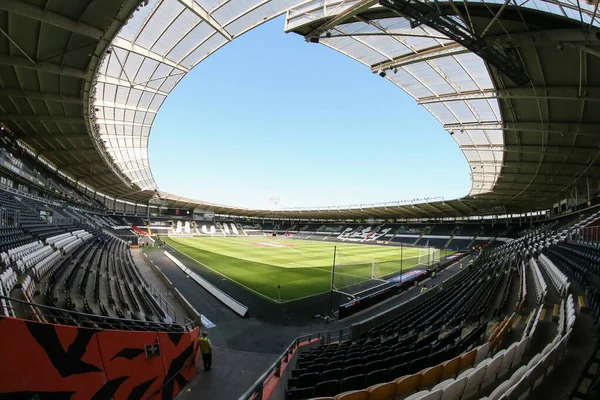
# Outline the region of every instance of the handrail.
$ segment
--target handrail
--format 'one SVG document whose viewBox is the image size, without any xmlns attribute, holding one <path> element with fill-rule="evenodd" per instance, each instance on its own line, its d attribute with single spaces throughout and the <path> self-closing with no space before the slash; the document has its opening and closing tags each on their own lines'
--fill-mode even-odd
<svg viewBox="0 0 600 400">
<path fill-rule="evenodd" d="M 267 380 L 272 374 L 277 377 L 280 377 L 282 363 L 283 361 L 288 362 L 290 355 L 296 350 L 300 343 L 307 340 L 320 339 L 324 340 L 325 344 L 329 344 L 332 340 L 332 333 L 338 332 L 338 339 L 334 340 L 342 340 L 343 332 L 345 331 L 349 332 L 349 328 L 346 328 L 335 331 L 322 331 L 306 335 L 299 336 L 293 340 L 283 353 L 278 358 L 254 383 L 245 393 L 240 396 L 239 400 L 262 399 L 264 385 Z"/>
<path fill-rule="evenodd" d="M 13 309 L 12 303 L 25 304 L 23 305 L 35 307 L 42 310 L 48 310 L 54 312 L 60 312 L 84 317 L 88 318 L 97 323 L 103 323 L 97 320 L 99 319 L 108 324 L 112 322 L 117 323 L 127 322 L 136 323 L 148 323 L 151 325 L 166 325 L 183 327 L 187 330 L 193 329 L 196 325 L 194 321 L 184 324 L 178 324 L 150 321 L 142 321 L 125 318 L 120 318 L 87 313 L 60 308 L 34 303 L 0 295 L 0 300 L 5 300 L 7 303 L 7 308 Z"/>
</svg>

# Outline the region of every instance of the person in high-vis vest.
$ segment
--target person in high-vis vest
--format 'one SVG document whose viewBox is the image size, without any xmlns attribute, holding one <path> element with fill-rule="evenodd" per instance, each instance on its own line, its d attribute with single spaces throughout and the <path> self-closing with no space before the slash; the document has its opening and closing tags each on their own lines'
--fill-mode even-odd
<svg viewBox="0 0 600 400">
<path fill-rule="evenodd" d="M 212 360 L 212 348 L 210 340 L 207 336 L 208 336 L 207 332 L 202 332 L 202 334 L 198 340 L 198 342 L 202 356 L 203 363 L 205 372 L 211 370 Z"/>
</svg>

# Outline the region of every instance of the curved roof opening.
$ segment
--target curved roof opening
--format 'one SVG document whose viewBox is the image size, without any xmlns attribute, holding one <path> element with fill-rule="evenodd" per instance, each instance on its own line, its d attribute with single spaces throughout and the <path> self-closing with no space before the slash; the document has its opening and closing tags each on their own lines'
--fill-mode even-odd
<svg viewBox="0 0 600 400">
<path fill-rule="evenodd" d="M 362 65 L 343 55 L 322 46 L 307 44 L 300 36 L 283 34 L 284 18 L 278 18 L 252 30 L 223 48 L 201 63 L 182 79 L 163 104 L 154 121 L 149 142 L 150 163 L 157 185 L 165 191 L 217 203 L 253 208 L 270 208 L 269 195 L 280 194 L 282 207 L 331 206 L 370 203 L 439 196 L 451 198 L 467 195 L 470 187 L 469 166 L 452 138 L 432 115 L 411 97 L 378 75 L 368 73 Z"/>
</svg>

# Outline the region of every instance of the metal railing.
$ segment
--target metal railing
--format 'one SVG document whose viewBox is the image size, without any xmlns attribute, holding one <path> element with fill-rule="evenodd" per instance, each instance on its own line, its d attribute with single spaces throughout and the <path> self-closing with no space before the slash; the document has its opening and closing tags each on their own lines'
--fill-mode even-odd
<svg viewBox="0 0 600 400">
<path fill-rule="evenodd" d="M 310 342 L 315 339 L 319 339 L 322 344 L 328 344 L 349 339 L 350 330 L 349 327 L 334 331 L 323 331 L 297 337 L 291 343 L 278 358 L 254 383 L 245 393 L 240 396 L 239 400 L 262 400 L 263 392 L 265 385 L 274 377 L 281 377 L 281 372 L 282 364 L 288 362 L 290 358 L 299 347 L 301 343 Z"/>
<path fill-rule="evenodd" d="M 23 319 L 67 325 L 95 328 L 114 329 L 123 329 L 123 327 L 134 328 L 139 327 L 141 331 L 149 329 L 159 331 L 170 331 L 169 328 L 172 327 L 174 331 L 189 331 L 196 327 L 195 321 L 190 321 L 185 324 L 173 324 L 104 316 L 58 308 L 29 302 L 4 296 L 0 296 L 0 300 L 4 300 L 4 303 L 0 302 L 0 314 L 8 316 L 14 315 Z"/>
</svg>

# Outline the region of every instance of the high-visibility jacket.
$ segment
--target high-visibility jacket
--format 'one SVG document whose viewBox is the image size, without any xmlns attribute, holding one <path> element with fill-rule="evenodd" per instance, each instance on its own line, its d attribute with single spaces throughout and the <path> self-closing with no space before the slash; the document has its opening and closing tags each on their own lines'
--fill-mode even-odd
<svg viewBox="0 0 600 400">
<path fill-rule="evenodd" d="M 206 337 L 200 337 L 198 341 L 201 352 L 202 353 L 204 354 L 211 353 L 211 347 L 210 340 Z"/>
</svg>

